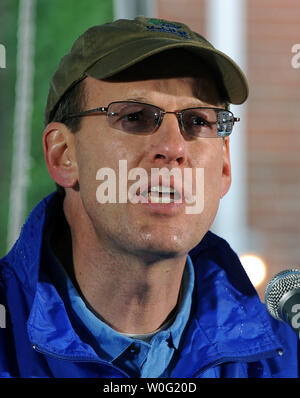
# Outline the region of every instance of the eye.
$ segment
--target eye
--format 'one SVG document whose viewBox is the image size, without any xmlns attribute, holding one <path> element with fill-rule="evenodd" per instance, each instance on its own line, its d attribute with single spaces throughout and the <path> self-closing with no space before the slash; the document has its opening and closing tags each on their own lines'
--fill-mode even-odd
<svg viewBox="0 0 300 398">
<path fill-rule="evenodd" d="M 122 129 L 123 128 L 128 125 L 139 123 L 143 122 L 145 118 L 145 110 L 141 105 L 135 104 L 130 104 L 123 106 L 118 109 L 114 109 L 114 111 L 109 114 L 109 116 L 115 127 L 122 126 Z"/>
<path fill-rule="evenodd" d="M 124 106 L 121 108 L 116 110 L 112 113 L 109 115 L 114 117 L 116 121 L 122 121 L 135 122 L 141 119 L 144 115 L 144 108 L 139 105 L 134 104 L 131 104 Z"/>
<path fill-rule="evenodd" d="M 191 125 L 198 126 L 207 126 L 209 125 L 208 121 L 203 118 L 203 117 L 196 116 L 191 119 Z"/>
<path fill-rule="evenodd" d="M 138 103 L 132 102 L 121 102 L 117 103 L 113 103 L 110 107 L 110 112 L 108 113 L 108 117 L 109 125 L 114 128 L 123 131 L 130 133 L 139 134 L 145 134 L 152 133 L 158 125 L 160 118 L 160 112 L 159 108 L 149 104 Z"/>
<path fill-rule="evenodd" d="M 196 137 L 203 136 L 210 136 L 211 134 L 210 129 L 211 131 L 211 125 L 212 125 L 208 118 L 209 118 L 209 115 L 206 115 L 204 111 L 196 109 L 197 110 L 194 109 L 190 110 L 186 110 L 182 115 L 182 119 L 183 125 L 185 132 L 191 135 Z"/>
<path fill-rule="evenodd" d="M 134 122 L 138 121 L 142 118 L 144 117 L 143 113 L 141 110 L 140 112 L 130 113 L 131 114 L 120 115 L 120 119 L 121 119 L 128 122 Z"/>
</svg>

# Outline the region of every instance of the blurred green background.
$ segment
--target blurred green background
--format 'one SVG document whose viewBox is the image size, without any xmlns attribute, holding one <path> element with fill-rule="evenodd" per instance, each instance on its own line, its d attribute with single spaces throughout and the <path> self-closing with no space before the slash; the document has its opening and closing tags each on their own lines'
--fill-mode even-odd
<svg viewBox="0 0 300 398">
<path fill-rule="evenodd" d="M 89 27 L 95 25 L 111 21 L 113 17 L 113 0 L 36 0 L 35 7 L 34 74 L 33 109 L 31 119 L 30 182 L 27 190 L 26 217 L 34 206 L 45 196 L 55 189 L 54 183 L 49 176 L 44 160 L 42 148 L 43 117 L 50 79 L 63 55 L 68 52 L 75 39 Z M 16 68 L 17 36 L 19 5 L 19 0 L 0 0 L 0 43 L 6 47 L 6 68 L 0 69 L 0 191 L 1 195 L 0 210 L 0 258 L 7 252 L 7 239 L 9 204 L 9 195 L 11 183 L 11 177 L 15 96 Z"/>
</svg>

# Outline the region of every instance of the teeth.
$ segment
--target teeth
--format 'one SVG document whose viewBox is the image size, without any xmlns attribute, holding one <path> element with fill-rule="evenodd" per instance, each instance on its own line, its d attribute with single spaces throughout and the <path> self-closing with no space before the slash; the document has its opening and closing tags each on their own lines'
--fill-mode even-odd
<svg viewBox="0 0 300 398">
<path fill-rule="evenodd" d="M 173 203 L 174 201 L 174 199 L 168 196 L 157 196 L 151 195 L 151 194 L 149 191 L 148 198 L 152 203 L 160 203 L 164 204 Z"/>
<path fill-rule="evenodd" d="M 176 200 L 180 200 L 181 196 L 174 188 L 160 185 L 158 186 L 152 186 L 150 190 L 148 191 L 144 191 L 142 194 L 145 198 L 148 197 L 148 201 L 154 203 L 161 203 L 165 204 L 172 203 Z"/>
<path fill-rule="evenodd" d="M 175 192 L 174 188 L 170 187 L 163 186 L 159 185 L 161 186 L 155 186 L 151 187 L 151 192 L 155 192 L 168 193 L 173 193 Z"/>
</svg>

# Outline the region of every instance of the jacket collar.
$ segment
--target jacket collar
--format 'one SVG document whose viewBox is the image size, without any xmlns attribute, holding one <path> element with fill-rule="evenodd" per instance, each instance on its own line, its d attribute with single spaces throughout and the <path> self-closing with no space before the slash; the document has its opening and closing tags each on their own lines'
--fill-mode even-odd
<svg viewBox="0 0 300 398">
<path fill-rule="evenodd" d="M 264 304 L 260 300 L 237 256 L 232 250 L 226 241 L 209 232 L 208 232 L 200 243 L 190 253 L 195 269 L 196 278 L 193 302 L 194 306 L 193 311 L 194 316 L 186 332 L 185 341 L 189 341 L 189 345 L 182 346 L 180 365 L 175 369 L 174 378 L 179 370 L 178 377 L 185 377 L 185 369 L 189 368 L 188 374 L 190 378 L 193 367 L 196 374 L 215 363 L 227 361 L 251 362 L 277 355 L 278 350 L 282 348 L 281 344 L 273 332 L 269 315 Z"/>
</svg>

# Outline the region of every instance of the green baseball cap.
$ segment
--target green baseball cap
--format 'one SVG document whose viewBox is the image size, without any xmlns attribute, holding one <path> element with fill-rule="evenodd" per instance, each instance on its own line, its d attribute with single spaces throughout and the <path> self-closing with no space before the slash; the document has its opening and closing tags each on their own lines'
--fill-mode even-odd
<svg viewBox="0 0 300 398">
<path fill-rule="evenodd" d="M 180 48 L 188 50 L 199 56 L 199 62 L 204 59 L 213 69 L 217 73 L 227 97 L 228 102 L 232 104 L 242 104 L 248 97 L 248 86 L 246 77 L 240 68 L 230 57 L 218 50 L 201 35 L 193 31 L 183 23 L 158 19 L 142 17 L 138 17 L 133 20 L 121 19 L 113 22 L 91 27 L 76 40 L 69 53 L 62 58 L 58 67 L 51 80 L 45 113 L 45 120 L 47 121 L 65 92 L 78 82 L 88 76 L 98 79 L 103 79 L 111 77 L 139 62 L 155 54 L 171 49 Z"/>
</svg>

